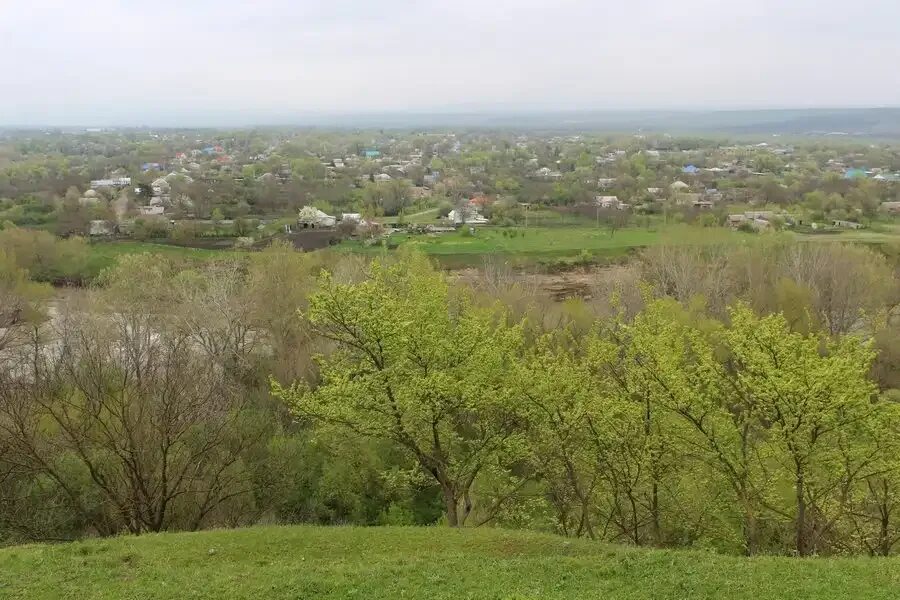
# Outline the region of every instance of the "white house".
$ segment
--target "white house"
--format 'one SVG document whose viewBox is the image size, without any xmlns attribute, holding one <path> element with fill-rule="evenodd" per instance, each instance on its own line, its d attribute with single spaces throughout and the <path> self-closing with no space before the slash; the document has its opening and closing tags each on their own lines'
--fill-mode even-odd
<svg viewBox="0 0 900 600">
<path fill-rule="evenodd" d="M 131 185 L 131 177 L 113 177 L 115 178 L 92 180 L 90 186 L 95 189 L 102 188 L 116 188 L 127 187 Z"/>
<path fill-rule="evenodd" d="M 477 207 L 471 205 L 467 205 L 460 209 L 455 209 L 450 211 L 447 216 L 448 220 L 455 224 L 470 224 L 472 225 L 485 224 L 489 223 L 489 219 L 481 215 Z"/>
<path fill-rule="evenodd" d="M 305 206 L 298 212 L 298 225 L 302 228 L 327 228 L 334 227 L 336 223 L 336 218 L 312 206 Z"/>
<path fill-rule="evenodd" d="M 615 186 L 616 182 L 616 178 L 598 178 L 597 183 L 599 188 L 604 190 L 609 189 Z"/>
<path fill-rule="evenodd" d="M 624 210 L 628 205 L 620 201 L 617 196 L 605 196 L 601 195 L 595 197 L 595 203 L 599 208 L 610 209 Z"/>
<path fill-rule="evenodd" d="M 153 205 L 151 206 L 142 206 L 138 208 L 140 216 L 159 216 L 164 214 L 165 210 L 164 206 L 160 205 Z"/>
</svg>

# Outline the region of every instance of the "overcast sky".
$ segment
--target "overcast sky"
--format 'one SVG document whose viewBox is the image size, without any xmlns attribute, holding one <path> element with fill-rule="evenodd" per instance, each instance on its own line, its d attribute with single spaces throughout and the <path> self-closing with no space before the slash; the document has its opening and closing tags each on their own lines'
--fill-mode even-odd
<svg viewBox="0 0 900 600">
<path fill-rule="evenodd" d="M 207 124 L 215 122 L 276 123 L 305 112 L 442 111 L 501 109 L 597 109 L 900 106 L 900 0 L 745 0 L 297 0 L 0 0 L 0 124 Z"/>
</svg>

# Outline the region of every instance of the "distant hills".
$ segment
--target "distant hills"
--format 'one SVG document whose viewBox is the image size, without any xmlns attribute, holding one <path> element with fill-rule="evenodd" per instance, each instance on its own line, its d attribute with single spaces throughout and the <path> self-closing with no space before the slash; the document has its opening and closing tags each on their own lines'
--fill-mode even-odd
<svg viewBox="0 0 900 600">
<path fill-rule="evenodd" d="M 713 111 L 562 111 L 542 112 L 512 111 L 427 113 L 423 112 L 354 114 L 307 117 L 300 120 L 304 125 L 370 128 L 433 128 L 437 127 L 562 130 L 580 130 L 625 132 L 714 133 L 746 135 L 771 134 L 808 136 L 859 136 L 889 138 L 900 137 L 900 108 L 855 108 L 851 109 L 781 109 Z"/>
<path fill-rule="evenodd" d="M 171 129 L 257 127 L 303 127 L 349 129 L 394 129 L 445 130 L 484 129 L 526 131 L 632 133 L 636 132 L 709 135 L 713 134 L 759 136 L 770 135 L 801 136 L 848 136 L 887 139 L 900 138 L 900 107 L 865 108 L 708 110 L 549 110 L 499 109 L 495 107 L 433 111 L 347 112 L 297 112 L 283 111 L 268 114 L 210 111 L 203 114 L 160 114 L 157 119 L 147 119 L 144 126 L 108 124 L 105 129 L 138 128 Z M 34 124 L 0 127 L 0 135 L 16 131 L 49 129 L 81 132 L 91 128 L 91 124 L 60 126 Z"/>
</svg>

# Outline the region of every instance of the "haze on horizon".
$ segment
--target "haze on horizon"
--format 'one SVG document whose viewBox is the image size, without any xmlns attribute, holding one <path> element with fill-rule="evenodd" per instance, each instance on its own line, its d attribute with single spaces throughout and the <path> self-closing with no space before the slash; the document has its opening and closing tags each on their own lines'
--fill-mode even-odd
<svg viewBox="0 0 900 600">
<path fill-rule="evenodd" d="M 203 125 L 288 122 L 300 115 L 363 112 L 518 110 L 703 109 L 794 107 L 900 106 L 900 35 L 900 3 L 895 0 L 859 0 L 850 7 L 835 0 L 760 0 L 738 3 L 717 0 L 545 1 L 531 0 L 382 0 L 278 0 L 236 1 L 37 0 L 0 3 L 0 125 Z"/>
</svg>

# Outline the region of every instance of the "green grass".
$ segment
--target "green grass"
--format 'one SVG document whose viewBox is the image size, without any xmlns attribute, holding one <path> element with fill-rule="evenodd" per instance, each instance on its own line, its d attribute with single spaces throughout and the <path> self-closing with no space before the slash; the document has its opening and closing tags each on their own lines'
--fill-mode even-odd
<svg viewBox="0 0 900 600">
<path fill-rule="evenodd" d="M 586 254 L 597 259 L 623 256 L 633 249 L 663 243 L 682 244 L 707 244 L 737 239 L 742 235 L 723 228 L 703 228 L 684 225 L 673 225 L 656 228 L 626 228 L 611 232 L 606 228 L 586 227 L 534 227 L 515 229 L 484 227 L 476 228 L 474 235 L 466 235 L 462 232 L 425 235 L 394 234 L 389 242 L 407 248 L 419 250 L 444 262 L 473 262 L 485 256 L 495 255 L 524 262 L 535 262 L 571 258 Z M 381 246 L 365 246 L 358 242 L 347 241 L 339 246 L 345 250 L 359 252 L 380 252 Z"/>
<path fill-rule="evenodd" d="M 436 223 L 440 220 L 438 218 L 439 208 L 435 207 L 435 208 L 428 209 L 404 216 L 403 220 L 407 223 L 414 224 L 429 224 Z"/>
<path fill-rule="evenodd" d="M 158 243 L 130 241 L 118 241 L 116 242 L 102 242 L 91 244 L 89 248 L 88 261 L 85 269 L 87 278 L 92 279 L 105 269 L 115 264 L 119 257 L 126 255 L 145 253 L 157 254 L 176 259 L 189 260 L 206 260 L 226 256 L 230 251 L 207 249 L 190 248 Z"/>
<path fill-rule="evenodd" d="M 488 529 L 394 528 L 267 527 L 238 530 L 125 537 L 59 545 L 31 545 L 0 550 L 0 598 L 65 599 L 295 599 L 518 599 L 550 600 L 605 599 L 730 599 L 777 600 L 894 599 L 900 597 L 900 560 L 867 558 L 799 559 L 783 557 L 742 558 L 695 551 L 639 550 L 539 534 Z"/>
</svg>

